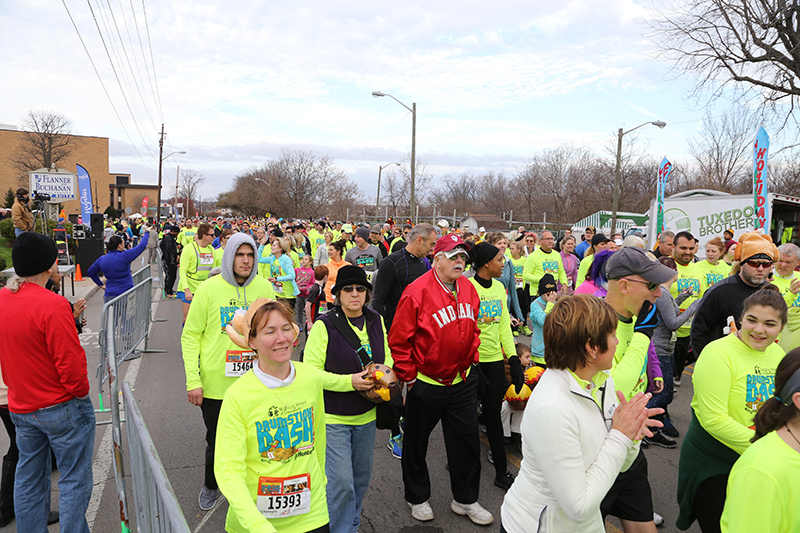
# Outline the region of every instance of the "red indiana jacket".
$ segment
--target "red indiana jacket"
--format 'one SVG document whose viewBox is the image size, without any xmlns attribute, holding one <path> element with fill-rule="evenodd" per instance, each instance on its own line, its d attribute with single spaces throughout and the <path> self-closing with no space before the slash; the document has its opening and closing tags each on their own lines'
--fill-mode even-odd
<svg viewBox="0 0 800 533">
<path fill-rule="evenodd" d="M 412 283 L 405 289 L 399 302 L 389 334 L 388 340 L 394 362 L 393 367 L 400 381 L 407 382 L 415 380 L 418 372 L 444 385 L 450 386 L 459 373 L 464 379 L 470 366 L 478 362 L 479 330 L 476 319 L 480 304 L 480 299 L 473 285 L 463 276 L 456 279 L 455 294 L 436 275 L 435 269 L 431 269 Z"/>
</svg>

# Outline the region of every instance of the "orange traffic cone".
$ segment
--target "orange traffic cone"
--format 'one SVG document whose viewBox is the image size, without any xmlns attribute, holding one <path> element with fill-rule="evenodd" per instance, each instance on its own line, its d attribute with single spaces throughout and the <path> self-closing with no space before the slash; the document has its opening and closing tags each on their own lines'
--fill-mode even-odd
<svg viewBox="0 0 800 533">
<path fill-rule="evenodd" d="M 80 264 L 77 264 L 76 267 L 76 272 L 75 281 L 83 281 Z"/>
</svg>

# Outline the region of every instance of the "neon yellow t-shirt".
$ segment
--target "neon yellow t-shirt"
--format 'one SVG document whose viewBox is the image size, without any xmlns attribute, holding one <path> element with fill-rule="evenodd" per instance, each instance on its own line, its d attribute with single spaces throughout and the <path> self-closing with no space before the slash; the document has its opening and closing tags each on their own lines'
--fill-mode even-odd
<svg viewBox="0 0 800 533">
<path fill-rule="evenodd" d="M 800 470 L 800 454 L 788 445 L 774 430 L 751 445 L 734 465 L 728 480 L 726 501 L 720 524 L 722 533 L 750 533 L 754 532 L 793 533 L 800 531 L 800 486 L 797 481 L 797 474 Z"/>
<path fill-rule="evenodd" d="M 594 260 L 594 254 L 584 257 L 580 262 L 578 270 L 577 279 L 576 287 L 583 283 L 586 279 L 588 272 L 592 265 Z"/>
<path fill-rule="evenodd" d="M 214 472 L 221 491 L 230 503 L 224 530 L 231 533 L 261 533 L 307 531 L 318 528 L 329 522 L 326 492 L 327 478 L 325 472 L 326 436 L 322 388 L 344 392 L 353 390 L 350 376 L 331 374 L 295 361 L 295 378 L 291 384 L 275 389 L 266 388 L 251 369 L 227 390 L 219 416 L 214 463 Z M 311 504 L 307 513 L 268 519 L 259 511 L 259 495 L 259 491 L 287 492 L 299 483 L 307 484 Z"/>
<path fill-rule="evenodd" d="M 318 322 L 309 334 L 304 351 L 304 362 L 323 371 L 327 358 L 328 332 L 324 324 Z M 376 417 L 376 410 L 374 408 L 361 415 L 349 416 L 330 414 L 326 414 L 326 424 L 362 425 L 374 421 Z M 366 324 L 360 329 L 356 327 L 348 319 L 348 324 L 356 333 L 362 345 L 370 356 L 372 355 Z M 385 356 L 384 363 L 388 366 L 393 366 L 393 361 L 388 343 L 388 336 L 382 316 L 380 318 L 384 336 L 384 352 Z"/>
<path fill-rule="evenodd" d="M 710 264 L 706 259 L 697 263 L 696 264 L 701 271 L 706 275 L 706 284 L 707 288 L 710 287 L 717 282 L 722 280 L 730 274 L 730 266 L 723 261 L 720 261 L 715 265 Z"/>
<path fill-rule="evenodd" d="M 617 390 L 622 391 L 628 400 L 638 393 L 645 391 L 648 383 L 647 372 L 647 356 L 650 340 L 645 334 L 634 332 L 634 325 L 637 317 L 633 315 L 632 319 L 626 319 L 618 315 L 619 320 L 616 333 L 619 343 L 616 349 L 611 373 Z"/>
<path fill-rule="evenodd" d="M 528 256 L 523 271 L 523 277 L 524 281 L 530 283 L 530 294 L 534 295 L 538 293 L 538 284 L 540 279 L 547 273 L 553 275 L 555 281 L 566 285 L 567 280 L 560 253 L 554 250 L 546 253 L 540 248 L 538 248 Z"/>
<path fill-rule="evenodd" d="M 510 324 L 510 317 L 507 306 L 507 296 L 505 288 L 498 280 L 493 279 L 491 286 L 487 289 L 480 285 L 474 277 L 469 279 L 475 288 L 480 299 L 480 306 L 477 321 L 480 331 L 479 362 L 484 363 L 499 361 L 503 361 L 503 350 L 508 357 L 516 355 L 515 344 Z"/>
<path fill-rule="evenodd" d="M 514 268 L 515 284 L 515 288 L 519 289 L 524 287 L 525 282 L 523 276 L 524 266 L 527 258 L 521 255 L 519 259 L 514 259 L 513 256 L 510 259 Z"/>
<path fill-rule="evenodd" d="M 192 236 L 192 241 L 184 247 L 181 253 L 180 260 L 178 291 L 185 291 L 187 287 L 194 294 L 197 290 L 200 284 L 206 280 L 214 262 L 214 248 L 210 245 L 206 247 L 199 247 Z"/>
<path fill-rule="evenodd" d="M 181 346 L 185 370 L 187 391 L 202 387 L 204 397 L 214 399 L 222 399 L 227 389 L 238 377 L 226 376 L 226 356 L 228 352 L 243 352 L 242 348 L 235 345 L 229 338 L 226 332 L 226 327 L 231 321 L 236 310 L 241 309 L 246 310 L 250 303 L 260 297 L 273 299 L 274 295 L 270 283 L 256 276 L 247 287 L 230 286 L 221 275 L 212 278 L 201 284 L 194 296 L 181 337 Z"/>
<path fill-rule="evenodd" d="M 221 246 L 220 248 L 214 249 L 213 254 L 214 261 L 213 266 L 214 268 L 223 266 L 222 265 L 222 259 L 224 252 L 224 250 Z"/>
<path fill-rule="evenodd" d="M 702 427 L 720 442 L 740 454 L 750 446 L 750 439 L 754 436 L 753 417 L 760 406 L 774 394 L 774 378 L 776 367 L 786 354 L 778 344 L 773 343 L 763 352 L 756 351 L 745 344 L 734 333 L 712 342 L 705 347 L 695 366 L 692 378 L 694 389 L 694 394 L 691 405 Z"/>
<path fill-rule="evenodd" d="M 775 271 L 772 279 L 772 283 L 779 288 L 788 307 L 800 307 L 800 295 L 792 294 L 789 290 L 792 281 L 800 276 L 800 272 L 794 271 L 790 277 L 785 278 L 779 275 Z"/>
<path fill-rule="evenodd" d="M 671 285 L 670 292 L 673 298 L 677 298 L 678 294 L 685 289 L 692 288 L 693 294 L 684 300 L 679 306 L 682 312 L 689 307 L 689 305 L 702 296 L 707 288 L 706 277 L 705 273 L 698 267 L 697 263 L 690 263 L 687 265 L 681 265 L 676 263 L 678 274 L 678 278 L 676 282 Z M 691 320 L 688 320 L 684 325 L 680 326 L 677 332 L 677 337 L 685 337 L 689 336 L 691 328 Z"/>
</svg>

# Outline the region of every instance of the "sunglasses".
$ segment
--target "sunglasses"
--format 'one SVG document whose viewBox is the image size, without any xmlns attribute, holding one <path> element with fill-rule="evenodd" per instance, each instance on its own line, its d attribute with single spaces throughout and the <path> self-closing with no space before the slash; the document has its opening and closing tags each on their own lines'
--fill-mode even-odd
<svg viewBox="0 0 800 533">
<path fill-rule="evenodd" d="M 621 278 L 627 281 L 632 282 L 638 283 L 646 285 L 648 290 L 651 292 L 655 291 L 659 286 L 660 284 L 654 282 L 650 282 L 638 280 L 627 278 Z"/>
<path fill-rule="evenodd" d="M 767 269 L 773 266 L 773 262 L 767 261 L 750 260 L 746 261 L 747 265 L 757 269 L 757 268 L 762 267 L 766 269 Z"/>
<path fill-rule="evenodd" d="M 455 261 L 459 259 L 466 263 L 468 258 L 467 254 L 465 253 L 455 253 L 457 254 L 448 255 L 448 253 L 445 253 L 445 257 L 451 261 Z"/>
<path fill-rule="evenodd" d="M 362 293 L 366 292 L 367 288 L 365 286 L 361 285 L 352 285 L 350 286 L 346 286 L 341 288 L 341 291 L 348 293 L 355 291 Z"/>
</svg>

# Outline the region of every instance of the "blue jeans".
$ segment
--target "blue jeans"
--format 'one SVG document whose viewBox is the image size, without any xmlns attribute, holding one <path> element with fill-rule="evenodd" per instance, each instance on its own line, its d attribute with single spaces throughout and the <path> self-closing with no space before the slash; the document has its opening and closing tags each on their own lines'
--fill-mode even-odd
<svg viewBox="0 0 800 533">
<path fill-rule="evenodd" d="M 326 424 L 327 445 L 326 449 L 327 499 L 330 521 L 330 529 L 332 533 L 349 533 L 359 531 L 363 498 L 368 488 L 371 478 L 376 428 L 375 421 L 362 425 Z"/>
<path fill-rule="evenodd" d="M 23 233 L 25 231 L 19 228 L 15 228 L 15 237 L 17 237 Z"/>
<path fill-rule="evenodd" d="M 14 503 L 17 532 L 22 533 L 40 533 L 47 530 L 47 520 L 50 509 L 51 464 L 50 449 L 54 451 L 57 460 L 60 476 L 58 483 L 59 491 L 60 533 L 89 533 L 89 528 L 85 517 L 93 487 L 92 458 L 95 436 L 95 417 L 92 403 L 88 396 L 81 399 L 75 399 L 30 413 L 10 413 L 17 430 L 16 440 L 20 455 L 17 467 L 14 489 Z"/>
<path fill-rule="evenodd" d="M 664 388 L 661 393 L 653 394 L 647 406 L 649 408 L 663 408 L 666 410 L 668 406 L 672 402 L 674 394 L 673 363 L 673 357 L 671 353 L 664 355 L 658 355 L 664 382 Z M 661 419 L 662 415 L 656 416 L 656 418 Z"/>
</svg>

